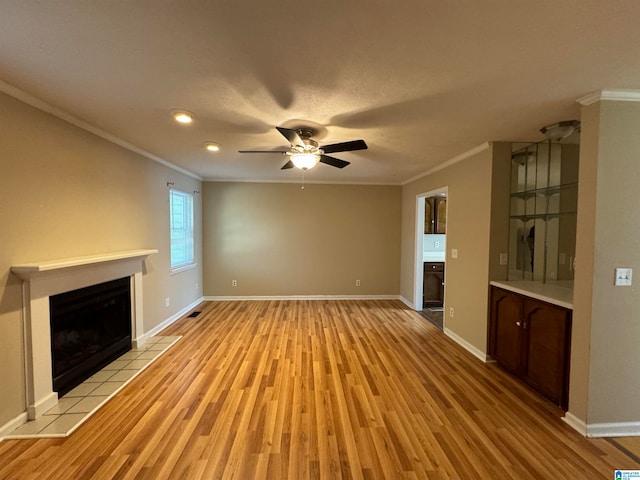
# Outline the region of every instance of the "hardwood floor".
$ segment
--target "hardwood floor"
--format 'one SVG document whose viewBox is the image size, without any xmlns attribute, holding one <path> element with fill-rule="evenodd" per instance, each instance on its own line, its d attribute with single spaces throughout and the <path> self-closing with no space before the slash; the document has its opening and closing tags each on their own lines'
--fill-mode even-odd
<svg viewBox="0 0 640 480">
<path fill-rule="evenodd" d="M 243 479 L 417 478 L 504 479 L 613 478 L 614 469 L 640 469 L 640 465 L 604 439 L 584 439 L 560 420 L 560 411 L 493 365 L 484 365 L 399 301 L 259 301 L 204 303 L 198 309 L 203 311 L 197 318 L 183 318 L 162 333 L 184 337 L 67 439 L 13 440 L 0 442 L 0 479 L 166 479 L 234 478 Z"/>
</svg>

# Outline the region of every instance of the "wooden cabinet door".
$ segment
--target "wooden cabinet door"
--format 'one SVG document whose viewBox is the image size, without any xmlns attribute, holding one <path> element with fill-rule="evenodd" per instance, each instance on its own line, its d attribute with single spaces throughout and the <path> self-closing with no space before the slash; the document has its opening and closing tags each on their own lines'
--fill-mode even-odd
<svg viewBox="0 0 640 480">
<path fill-rule="evenodd" d="M 523 357 L 525 362 L 522 374 L 524 380 L 546 396 L 557 405 L 567 408 L 568 364 L 570 341 L 570 315 L 568 310 L 541 302 L 525 298 L 524 305 L 524 320 L 523 327 L 525 334 L 524 343 L 525 353 Z"/>
<path fill-rule="evenodd" d="M 446 234 L 446 206 L 447 202 L 446 198 L 438 198 L 435 203 L 435 233 L 440 234 Z"/>
<path fill-rule="evenodd" d="M 435 197 L 430 197 L 425 199 L 425 217 L 424 234 L 434 234 L 436 225 L 435 224 Z"/>
<path fill-rule="evenodd" d="M 491 315 L 492 325 L 492 341 L 491 349 L 493 356 L 498 363 L 506 369 L 516 374 L 520 373 L 522 362 L 522 349 L 521 322 L 523 310 L 523 299 L 518 295 L 499 289 L 492 289 Z"/>
<path fill-rule="evenodd" d="M 439 307 L 443 306 L 444 296 L 444 263 L 438 262 L 434 263 L 424 263 L 423 288 L 423 307 Z"/>
</svg>

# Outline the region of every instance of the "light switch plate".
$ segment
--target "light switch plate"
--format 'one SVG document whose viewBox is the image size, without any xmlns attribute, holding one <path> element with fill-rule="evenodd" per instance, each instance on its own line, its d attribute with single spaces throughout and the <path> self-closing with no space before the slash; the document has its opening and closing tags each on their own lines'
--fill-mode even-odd
<svg viewBox="0 0 640 480">
<path fill-rule="evenodd" d="M 508 254 L 506 253 L 500 253 L 500 256 L 499 261 L 500 265 L 507 265 L 508 263 Z"/>
<path fill-rule="evenodd" d="M 458 250 L 456 249 L 451 249 L 451 258 L 456 259 L 458 256 Z"/>
<path fill-rule="evenodd" d="M 632 268 L 615 268 L 615 286 L 628 286 L 632 285 Z"/>
</svg>

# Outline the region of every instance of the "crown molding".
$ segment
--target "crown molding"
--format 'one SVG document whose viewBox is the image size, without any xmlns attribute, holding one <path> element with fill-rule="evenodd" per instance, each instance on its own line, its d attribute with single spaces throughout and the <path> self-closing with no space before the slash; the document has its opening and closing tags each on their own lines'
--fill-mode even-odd
<svg viewBox="0 0 640 480">
<path fill-rule="evenodd" d="M 202 177 L 173 163 L 161 158 L 109 133 L 90 124 L 50 104 L 23 91 L 12 85 L 0 80 L 0 92 L 4 93 L 39 110 L 46 112 L 64 121 L 104 139 L 110 142 L 165 166 L 202 182 Z"/>
<path fill-rule="evenodd" d="M 232 178 L 220 178 L 212 177 L 203 179 L 204 182 L 221 183 L 259 183 L 290 184 L 319 185 L 336 185 L 369 186 L 400 186 L 400 183 L 382 182 L 370 182 L 364 181 L 360 182 L 356 181 L 348 181 L 312 180 L 311 181 L 305 178 L 303 183 L 300 179 L 281 179 L 277 180 L 273 179 L 254 179 Z"/>
<path fill-rule="evenodd" d="M 442 163 L 423 173 L 404 181 L 401 185 L 406 185 L 419 179 L 425 177 L 450 166 L 472 156 L 489 149 L 490 144 L 489 142 L 485 142 L 475 147 L 452 158 Z"/>
<path fill-rule="evenodd" d="M 636 102 L 640 101 L 640 90 L 610 89 L 602 89 L 579 98 L 576 101 L 582 105 L 587 106 L 597 102 L 605 100 L 608 101 L 623 101 Z"/>
</svg>

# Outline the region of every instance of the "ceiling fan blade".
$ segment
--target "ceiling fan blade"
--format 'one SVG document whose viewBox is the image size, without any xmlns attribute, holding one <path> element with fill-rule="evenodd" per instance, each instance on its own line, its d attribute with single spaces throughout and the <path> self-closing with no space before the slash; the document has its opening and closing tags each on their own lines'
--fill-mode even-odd
<svg viewBox="0 0 640 480">
<path fill-rule="evenodd" d="M 325 155 L 321 155 L 319 162 L 324 163 L 331 166 L 339 168 L 343 168 L 351 164 L 350 163 L 350 162 L 342 160 L 332 157 Z"/>
<path fill-rule="evenodd" d="M 286 169 L 290 169 L 294 167 L 294 165 L 292 161 L 290 160 L 280 168 L 283 170 Z"/>
<path fill-rule="evenodd" d="M 295 146 L 297 145 L 304 146 L 304 142 L 296 130 L 280 127 L 275 128 L 288 140 L 291 145 Z"/>
<path fill-rule="evenodd" d="M 269 151 L 261 151 L 253 150 L 250 150 L 246 151 L 238 151 L 238 153 L 277 153 L 284 154 L 288 151 L 281 150 Z"/>
<path fill-rule="evenodd" d="M 323 146 L 320 148 L 326 153 L 332 153 L 348 151 L 363 150 L 367 149 L 368 147 L 364 140 L 356 140 L 352 141 L 339 143 Z"/>
</svg>

